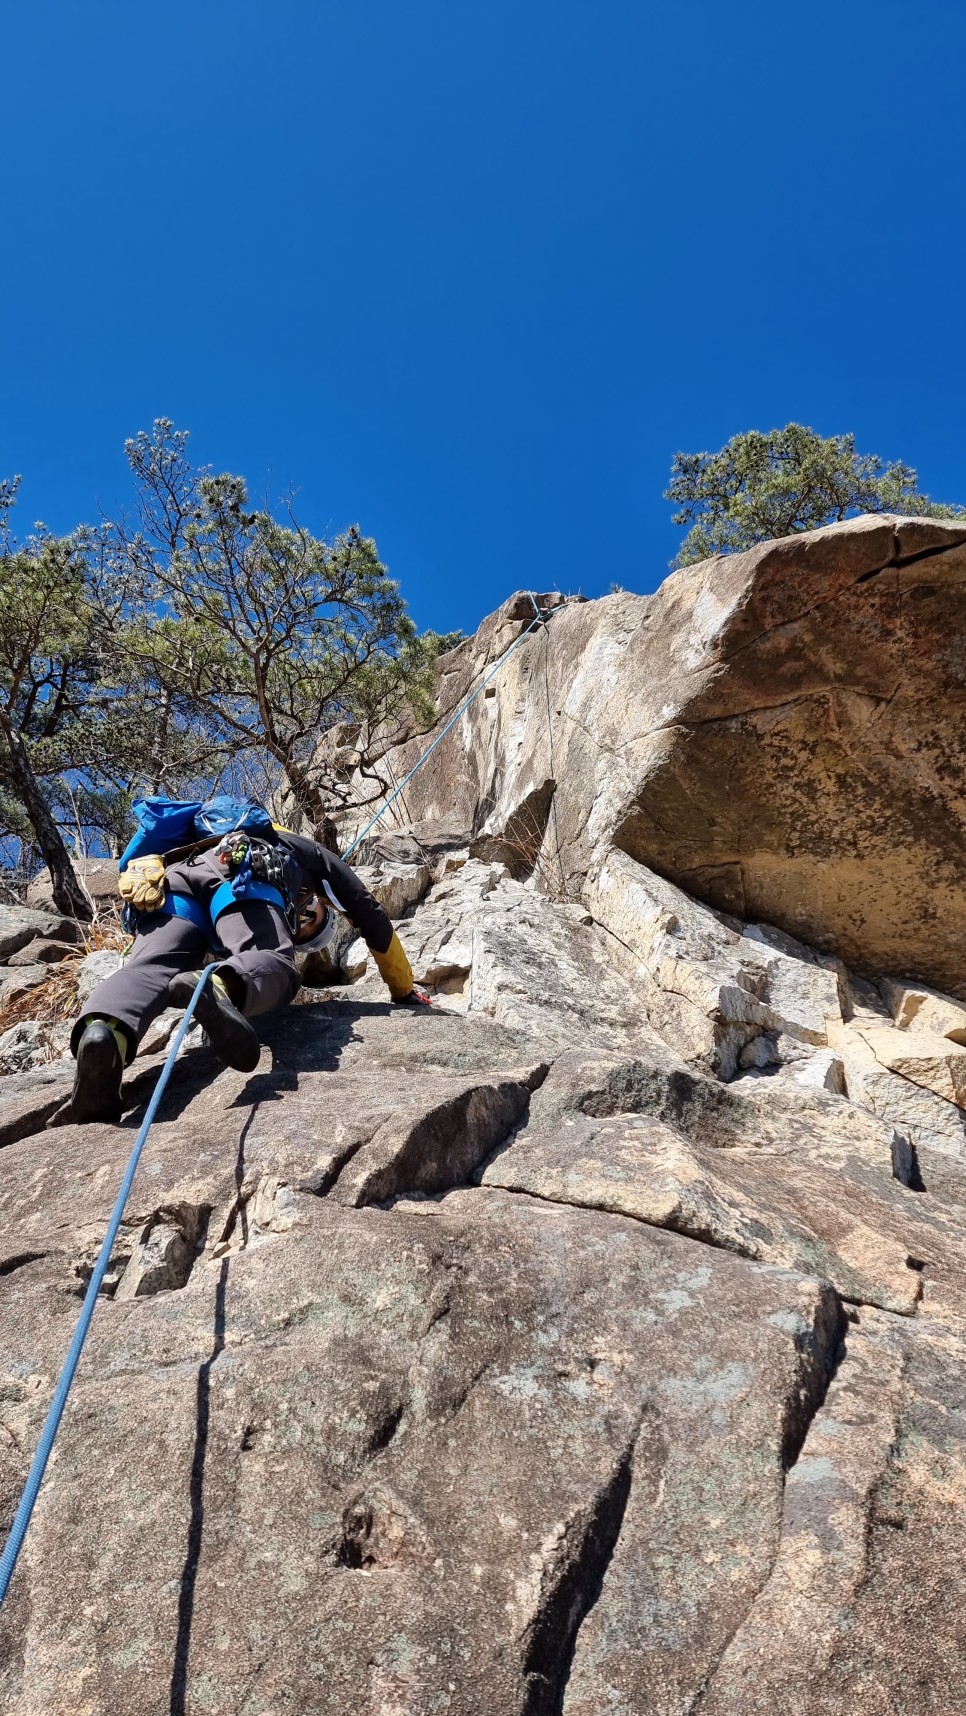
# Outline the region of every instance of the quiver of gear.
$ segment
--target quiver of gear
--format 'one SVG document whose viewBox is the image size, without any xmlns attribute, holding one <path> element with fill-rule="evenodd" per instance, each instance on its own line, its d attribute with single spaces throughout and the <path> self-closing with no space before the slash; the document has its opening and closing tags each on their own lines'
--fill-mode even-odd
<svg viewBox="0 0 966 1716">
<path fill-rule="evenodd" d="M 284 899 L 286 920 L 294 939 L 298 926 L 296 900 L 300 879 L 300 871 L 296 861 L 283 847 L 251 836 L 243 830 L 236 830 L 223 837 L 213 848 L 212 857 L 225 871 L 236 899 L 244 899 L 254 881 L 276 889 Z"/>
</svg>

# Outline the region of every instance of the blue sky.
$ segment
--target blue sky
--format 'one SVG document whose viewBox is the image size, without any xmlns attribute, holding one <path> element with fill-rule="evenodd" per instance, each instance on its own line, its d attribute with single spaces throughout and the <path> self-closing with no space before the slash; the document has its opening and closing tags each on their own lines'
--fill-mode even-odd
<svg viewBox="0 0 966 1716">
<path fill-rule="evenodd" d="M 716 447 L 735 431 L 802 420 L 824 433 L 854 430 L 861 448 L 911 462 L 934 497 L 966 503 L 966 360 L 963 335 L 966 9 L 956 0 L 689 1 L 687 5 L 625 0 L 167 0 L 165 6 L 106 0 L 6 0 L 3 25 L 3 364 L 0 370 L 0 474 L 24 473 L 18 528 L 40 517 L 59 530 L 126 500 L 123 439 L 163 413 L 191 431 L 195 458 L 244 473 L 258 492 L 297 488 L 302 519 L 319 532 L 357 522 L 376 538 L 420 625 L 471 627 L 515 587 L 650 590 L 660 581 L 677 544 L 663 492 L 673 451 Z"/>
</svg>

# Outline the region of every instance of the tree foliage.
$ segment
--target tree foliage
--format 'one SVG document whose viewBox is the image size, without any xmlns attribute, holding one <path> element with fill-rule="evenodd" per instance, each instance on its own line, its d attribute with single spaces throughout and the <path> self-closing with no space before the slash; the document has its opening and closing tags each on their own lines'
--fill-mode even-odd
<svg viewBox="0 0 966 1716">
<path fill-rule="evenodd" d="M 132 514 L 57 539 L 41 529 L 19 544 L 7 527 L 19 480 L 0 481 L 0 840 L 6 835 L 39 852 L 50 866 L 66 908 L 82 911 L 82 896 L 63 837 L 117 851 L 128 835 L 133 797 L 146 790 L 190 797 L 215 785 L 247 788 L 263 798 L 280 785 L 317 831 L 332 808 L 318 740 L 334 724 L 350 721 L 359 734 L 380 733 L 383 748 L 398 726 L 432 719 L 433 667 L 438 653 L 457 639 L 418 633 L 372 542 L 355 526 L 329 541 L 309 533 L 288 507 L 252 506 L 244 479 L 191 465 L 185 432 L 163 419 L 125 446 L 135 486 Z"/>
<path fill-rule="evenodd" d="M 0 560 L 0 790 L 10 832 L 23 839 L 27 829 L 49 865 L 59 907 L 87 915 L 87 904 L 72 868 L 50 795 L 40 785 L 45 775 L 66 778 L 70 770 L 88 764 L 97 754 L 98 701 L 94 693 L 97 676 L 94 608 L 88 594 L 84 553 L 78 538 L 56 539 L 41 533 L 18 546 L 4 528 Z M 16 489 L 8 484 L 6 513 Z"/>
<path fill-rule="evenodd" d="M 963 508 L 938 504 L 919 491 L 916 470 L 899 461 L 887 464 L 876 456 L 857 453 L 854 435 L 822 437 L 809 428 L 793 423 L 766 433 L 754 431 L 734 436 L 717 453 L 675 454 L 666 498 L 678 505 L 672 522 L 689 528 L 673 564 L 680 567 L 715 554 L 736 552 L 766 540 L 814 528 L 863 513 L 882 512 L 949 518 L 963 516 Z"/>
<path fill-rule="evenodd" d="M 432 718 L 433 667 L 438 653 L 455 640 L 430 632 L 419 636 L 397 586 L 379 560 L 375 543 L 354 526 L 329 541 L 314 536 L 297 520 L 290 503 L 279 518 L 266 506 L 253 507 L 243 478 L 192 467 L 187 454 L 187 435 L 164 419 L 126 444 L 137 496 L 134 523 L 117 525 L 116 548 L 120 574 L 148 598 L 137 627 L 138 657 L 146 674 L 167 685 L 211 735 L 218 735 L 236 760 L 265 753 L 276 763 L 279 780 L 315 828 L 321 826 L 330 807 L 319 755 L 319 735 L 338 722 L 351 721 L 371 731 L 413 717 Z"/>
</svg>

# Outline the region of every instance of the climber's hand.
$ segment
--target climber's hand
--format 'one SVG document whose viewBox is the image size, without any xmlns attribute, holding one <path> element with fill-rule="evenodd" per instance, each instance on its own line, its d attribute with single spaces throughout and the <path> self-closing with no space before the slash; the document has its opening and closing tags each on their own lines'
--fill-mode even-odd
<svg viewBox="0 0 966 1716">
<path fill-rule="evenodd" d="M 431 1007 L 433 1003 L 427 992 L 420 987 L 414 985 L 413 989 L 407 996 L 395 998 L 394 1004 L 398 1006 L 411 1007 Z"/>
</svg>

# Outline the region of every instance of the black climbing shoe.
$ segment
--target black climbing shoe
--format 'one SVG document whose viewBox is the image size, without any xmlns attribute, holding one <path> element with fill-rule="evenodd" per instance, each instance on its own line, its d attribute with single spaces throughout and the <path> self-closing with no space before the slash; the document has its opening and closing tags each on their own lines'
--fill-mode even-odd
<svg viewBox="0 0 966 1716">
<path fill-rule="evenodd" d="M 230 1000 L 224 982 L 217 974 L 208 979 L 199 997 L 194 1016 L 202 1026 L 213 1049 L 228 1066 L 243 1072 L 253 1072 L 259 1060 L 260 1044 L 252 1026 Z M 169 983 L 169 994 L 174 1005 L 187 1008 L 201 975 L 198 971 L 177 974 Z"/>
<path fill-rule="evenodd" d="M 105 1123 L 118 1124 L 121 1117 L 121 1083 L 123 1072 L 123 1060 L 115 1033 L 107 1019 L 94 1018 L 84 1029 L 76 1049 L 76 1072 L 71 1098 L 50 1118 L 49 1127 L 71 1124 Z"/>
</svg>

